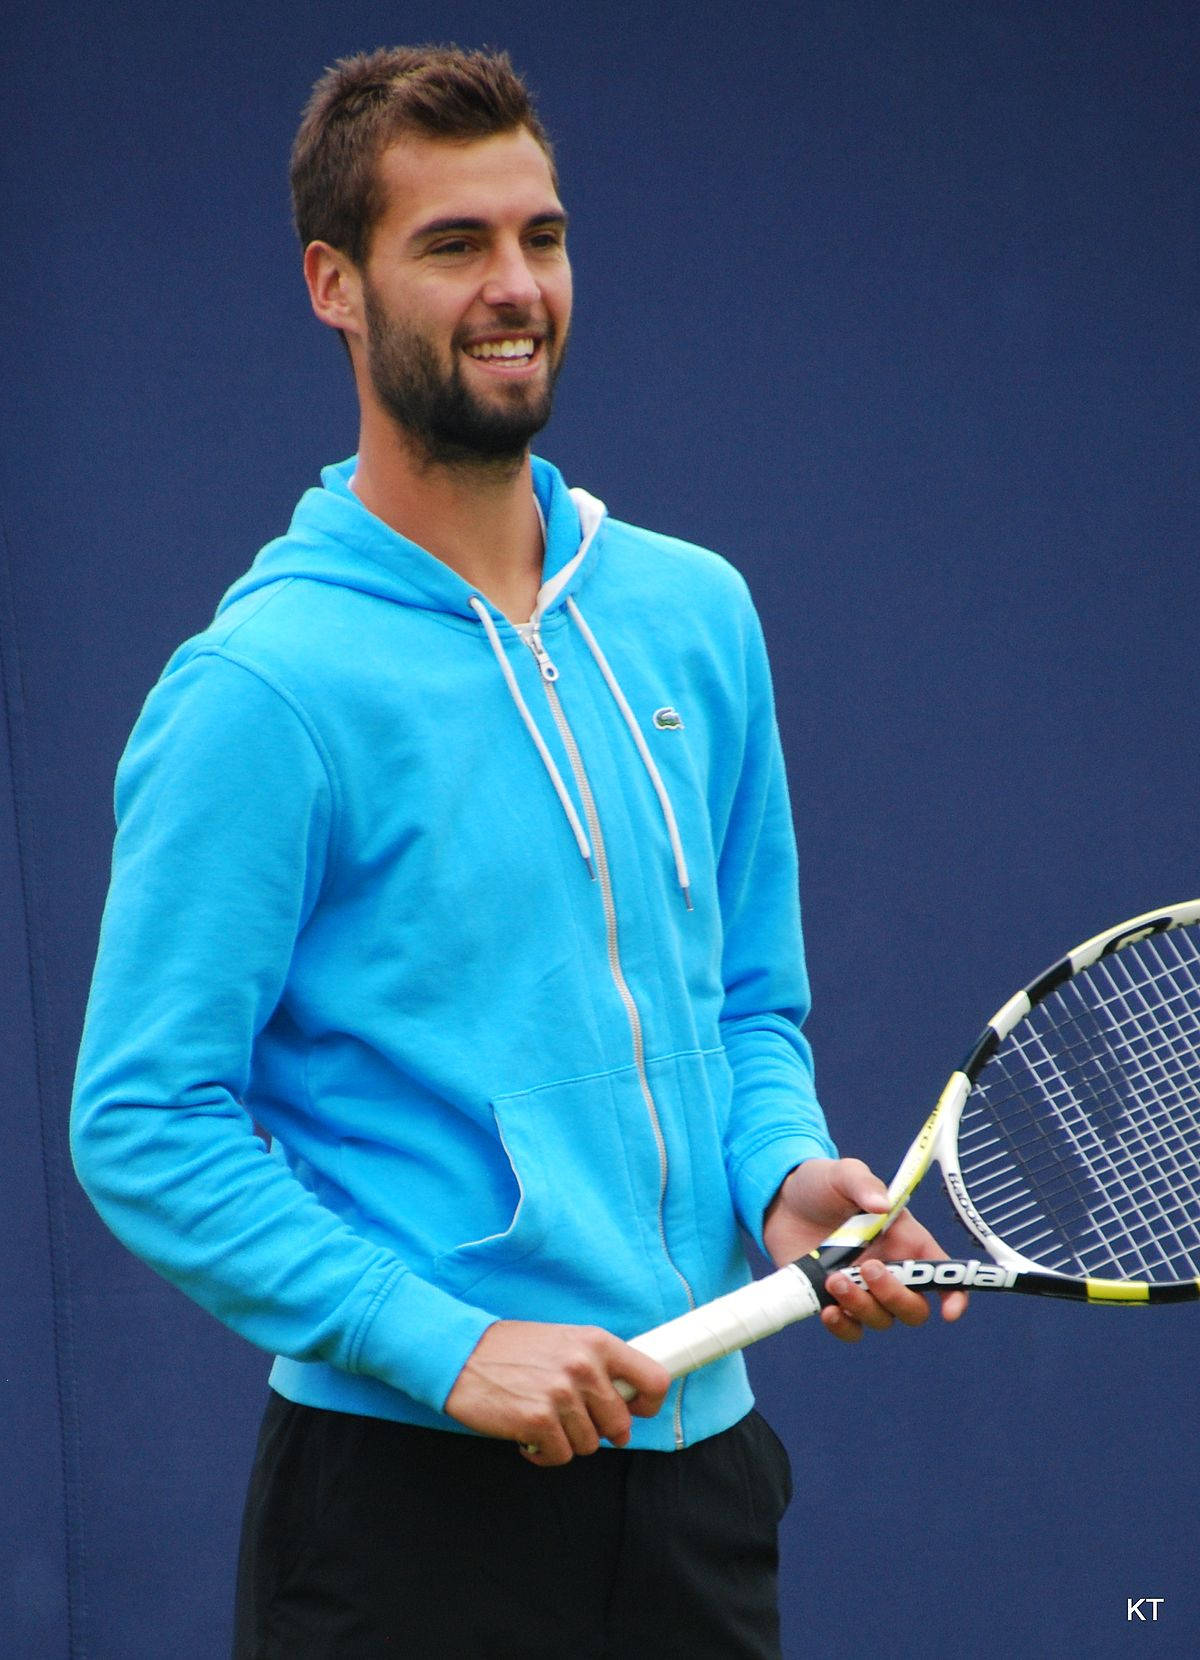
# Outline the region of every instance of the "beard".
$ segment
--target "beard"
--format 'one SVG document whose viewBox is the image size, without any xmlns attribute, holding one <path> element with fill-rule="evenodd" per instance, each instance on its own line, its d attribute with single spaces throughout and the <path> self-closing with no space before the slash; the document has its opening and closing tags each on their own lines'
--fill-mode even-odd
<svg viewBox="0 0 1200 1660">
<path fill-rule="evenodd" d="M 495 401 L 483 401 L 465 384 L 456 352 L 451 368 L 444 369 L 427 337 L 387 313 L 370 284 L 364 285 L 364 312 L 368 327 L 367 368 L 377 398 L 399 427 L 419 447 L 428 462 L 447 464 L 495 463 L 512 464 L 522 461 L 531 438 L 546 425 L 551 413 L 554 389 L 565 351 L 565 340 L 559 345 L 552 326 L 541 346 L 550 367 L 549 373 L 537 387 L 527 384 L 497 387 Z"/>
</svg>

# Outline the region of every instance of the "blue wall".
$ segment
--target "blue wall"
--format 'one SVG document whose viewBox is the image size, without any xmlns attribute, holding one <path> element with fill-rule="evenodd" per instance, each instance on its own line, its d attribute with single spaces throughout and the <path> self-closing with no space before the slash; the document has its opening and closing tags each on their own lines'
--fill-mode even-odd
<svg viewBox="0 0 1200 1660">
<path fill-rule="evenodd" d="M 621 515 L 719 547 L 752 581 L 772 646 L 802 854 L 819 1083 L 840 1143 L 888 1171 L 952 1063 L 1001 999 L 1076 940 L 1132 912 L 1200 892 L 1196 795 L 1198 225 L 1195 0 L 830 0 L 756 6 L 430 3 L 48 4 L 7 20 L 0 590 L 4 722 L 0 726 L 0 1096 L 5 1152 L 0 1168 L 0 1657 L 6 1660 L 217 1660 L 226 1647 L 234 1530 L 267 1367 L 116 1247 L 72 1184 L 63 1140 L 70 1078 L 107 874 L 112 768 L 147 687 L 326 461 L 353 448 L 354 405 L 338 346 L 310 317 L 286 220 L 285 154 L 311 79 L 337 54 L 399 38 L 506 44 L 540 93 L 572 212 L 579 309 L 572 357 L 542 450 Z M 787 1656 L 1118 1656 L 1140 1640 L 1161 1657 L 1196 1653 L 1196 1312 L 1100 1313 L 981 1299 L 961 1329 L 894 1335 L 846 1352 L 810 1328 L 777 1337 L 752 1357 L 761 1399 L 793 1450 L 798 1491 L 784 1537 Z M 1164 1597 L 1154 1634 L 1126 1621 L 1127 1597 Z"/>
</svg>

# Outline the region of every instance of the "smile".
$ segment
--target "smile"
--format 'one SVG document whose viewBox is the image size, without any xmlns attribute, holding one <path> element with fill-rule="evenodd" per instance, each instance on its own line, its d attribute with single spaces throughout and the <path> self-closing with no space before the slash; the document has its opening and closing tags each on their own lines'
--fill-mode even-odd
<svg viewBox="0 0 1200 1660">
<path fill-rule="evenodd" d="M 493 361 L 498 360 L 520 364 L 530 362 L 536 354 L 539 342 L 528 336 L 516 336 L 507 338 L 482 341 L 464 347 L 468 356 L 480 361 Z"/>
</svg>

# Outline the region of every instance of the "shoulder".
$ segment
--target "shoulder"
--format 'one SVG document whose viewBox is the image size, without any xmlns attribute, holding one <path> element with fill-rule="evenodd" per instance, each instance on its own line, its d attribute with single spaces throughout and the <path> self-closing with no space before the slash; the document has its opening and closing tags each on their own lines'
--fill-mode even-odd
<svg viewBox="0 0 1200 1660">
<path fill-rule="evenodd" d="M 320 586 L 281 579 L 223 606 L 210 622 L 175 648 L 145 700 L 125 756 L 163 753 L 190 754 L 199 759 L 236 752 L 250 754 L 274 747 L 312 749 L 324 756 L 326 746 L 314 714 L 316 702 L 310 695 L 313 659 L 326 653 L 337 633 L 312 615 L 314 600 L 320 613 L 322 596 L 310 594 L 303 599 L 295 590 Z M 296 629 L 297 609 L 309 613 L 309 627 Z"/>
<path fill-rule="evenodd" d="M 365 594 L 301 576 L 283 576 L 224 603 L 208 625 L 180 645 L 164 668 L 163 681 L 175 680 L 188 668 L 187 681 L 203 684 L 207 696 L 235 697 L 256 680 L 289 703 L 311 707 L 322 687 L 326 693 L 350 675 L 355 665 L 371 655 L 378 626 L 372 611 L 391 608 Z"/>
<path fill-rule="evenodd" d="M 729 560 L 714 550 L 672 535 L 640 526 L 609 516 L 604 522 L 605 547 L 631 552 L 669 568 L 681 569 L 726 588 L 745 589 L 744 579 Z"/>
<path fill-rule="evenodd" d="M 711 549 L 674 536 L 610 518 L 604 524 L 603 560 L 611 575 L 635 592 L 661 595 L 664 600 L 686 600 L 689 610 L 712 608 L 715 613 L 737 618 L 753 616 L 754 609 L 748 585 L 742 573 L 726 558 Z"/>
</svg>

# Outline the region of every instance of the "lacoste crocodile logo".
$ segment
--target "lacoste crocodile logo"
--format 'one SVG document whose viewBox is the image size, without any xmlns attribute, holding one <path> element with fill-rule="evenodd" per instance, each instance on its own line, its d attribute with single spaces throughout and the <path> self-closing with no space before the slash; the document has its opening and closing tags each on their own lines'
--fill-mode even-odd
<svg viewBox="0 0 1200 1660">
<path fill-rule="evenodd" d="M 653 722 L 656 728 L 663 730 L 682 730 L 684 725 L 683 720 L 675 709 L 669 705 L 656 710 L 653 716 Z"/>
</svg>

